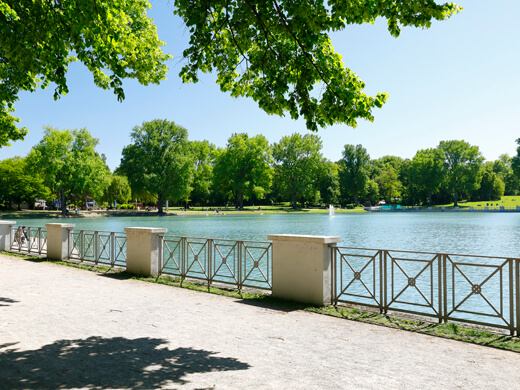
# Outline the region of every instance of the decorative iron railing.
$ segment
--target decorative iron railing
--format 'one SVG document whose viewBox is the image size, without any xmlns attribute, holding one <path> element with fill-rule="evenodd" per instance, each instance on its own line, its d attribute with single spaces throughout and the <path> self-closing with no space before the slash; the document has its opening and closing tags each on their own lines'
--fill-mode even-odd
<svg viewBox="0 0 520 390">
<path fill-rule="evenodd" d="M 23 228 L 19 226 L 11 228 L 10 241 L 10 250 L 14 252 L 20 252 L 37 255 L 43 255 L 47 254 L 47 232 L 45 228 L 37 227 L 29 227 Z"/>
<path fill-rule="evenodd" d="M 337 246 L 332 249 L 333 278 L 332 295 L 334 304 L 341 302 L 378 308 L 382 312 L 395 311 L 437 318 L 439 322 L 457 321 L 510 330 L 511 334 L 520 334 L 520 259 L 514 258 L 451 254 L 413 251 L 405 251 L 343 247 Z"/>
<path fill-rule="evenodd" d="M 193 279 L 206 281 L 208 287 L 215 283 L 233 286 L 240 290 L 244 287 L 270 290 L 272 286 L 272 243 L 267 241 L 239 241 L 224 239 L 215 239 L 180 237 L 166 235 L 161 237 L 160 262 L 160 273 L 176 276 L 182 279 Z"/>
<path fill-rule="evenodd" d="M 124 233 L 97 231 L 79 230 L 81 231 L 70 231 L 68 243 L 68 251 L 70 259 L 91 262 L 95 264 L 100 264 L 114 266 L 125 266 L 126 262 L 126 236 Z"/>
</svg>

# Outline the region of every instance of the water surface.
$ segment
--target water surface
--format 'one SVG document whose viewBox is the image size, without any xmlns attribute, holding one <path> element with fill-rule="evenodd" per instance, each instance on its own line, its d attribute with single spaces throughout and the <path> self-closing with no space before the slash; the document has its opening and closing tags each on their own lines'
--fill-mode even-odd
<svg viewBox="0 0 520 390">
<path fill-rule="evenodd" d="M 65 222 L 75 224 L 75 229 L 98 230 L 123 232 L 125 227 L 132 226 L 155 227 L 166 227 L 171 234 L 194 237 L 223 238 L 246 240 L 265 240 L 268 234 L 284 233 L 293 234 L 328 235 L 339 235 L 345 245 L 387 249 L 397 249 L 510 256 L 520 257 L 520 213 L 460 213 L 440 212 L 438 213 L 388 213 L 340 214 L 333 216 L 316 214 L 262 215 L 234 215 L 147 217 L 112 217 L 53 219 L 19 219 L 17 223 L 29 226 L 41 226 L 49 222 Z"/>
</svg>

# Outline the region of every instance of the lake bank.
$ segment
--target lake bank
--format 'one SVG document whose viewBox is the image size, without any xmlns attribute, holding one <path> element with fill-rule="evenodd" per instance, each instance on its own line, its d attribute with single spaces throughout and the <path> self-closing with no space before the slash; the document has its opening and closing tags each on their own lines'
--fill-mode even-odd
<svg viewBox="0 0 520 390">
<path fill-rule="evenodd" d="M 330 210 L 313 208 L 309 209 L 275 208 L 269 206 L 261 207 L 253 208 L 246 208 L 242 210 L 237 210 L 233 208 L 207 207 L 209 208 L 195 208 L 186 210 L 179 208 L 171 208 L 165 213 L 160 215 L 155 211 L 117 210 L 100 210 L 86 211 L 82 210 L 77 213 L 71 212 L 67 215 L 62 215 L 60 210 L 51 210 L 47 211 L 37 210 L 7 211 L 0 212 L 0 219 L 33 218 L 61 218 L 65 219 L 72 218 L 120 217 L 153 217 L 158 216 L 162 217 L 181 216 L 204 216 L 227 215 L 276 215 L 299 214 L 317 214 L 328 215 Z M 347 209 L 338 209 L 333 210 L 339 214 L 365 213 L 366 212 L 363 208 Z"/>
</svg>

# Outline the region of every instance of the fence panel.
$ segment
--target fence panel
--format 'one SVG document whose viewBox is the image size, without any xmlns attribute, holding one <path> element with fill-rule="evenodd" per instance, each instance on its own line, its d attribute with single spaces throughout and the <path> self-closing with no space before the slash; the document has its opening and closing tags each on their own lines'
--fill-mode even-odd
<svg viewBox="0 0 520 390">
<path fill-rule="evenodd" d="M 95 264 L 100 264 L 112 266 L 120 266 L 122 267 L 126 265 L 126 249 L 127 239 L 124 233 L 96 231 L 79 230 L 81 231 L 72 231 L 69 233 L 68 246 L 69 259 L 91 262 Z"/>
<path fill-rule="evenodd" d="M 383 310 L 384 289 L 383 282 L 383 259 L 382 250 L 344 247 L 333 247 L 335 287 L 336 301 L 375 307 Z"/>
<path fill-rule="evenodd" d="M 241 286 L 270 290 L 272 287 L 272 242 L 252 241 L 238 241 L 241 248 L 240 254 L 241 264 Z"/>
<path fill-rule="evenodd" d="M 47 232 L 45 228 L 37 227 L 31 227 L 23 228 L 19 226 L 11 228 L 10 241 L 10 251 L 27 253 L 28 254 L 43 255 L 47 254 Z"/>
<path fill-rule="evenodd" d="M 341 302 L 375 307 L 385 313 L 390 310 L 437 318 L 439 322 L 456 321 L 509 330 L 512 335 L 515 331 L 520 336 L 520 259 L 512 258 L 411 251 L 372 249 L 345 247 L 332 247 L 333 283 L 333 304 Z"/>
<path fill-rule="evenodd" d="M 506 258 L 447 254 L 444 258 L 444 278 L 445 282 L 444 293 L 445 320 L 452 320 L 507 329 L 513 332 L 514 328 L 514 260 Z"/>
<path fill-rule="evenodd" d="M 161 238 L 161 273 L 186 278 L 206 281 L 209 287 L 213 283 L 230 285 L 238 289 L 245 287 L 261 289 L 271 289 L 272 281 L 272 246 L 270 242 L 256 241 L 240 241 L 225 239 L 213 239 L 170 236 L 166 235 Z"/>
<path fill-rule="evenodd" d="M 384 270 L 387 289 L 385 295 L 385 311 L 389 310 L 400 311 L 415 314 L 435 317 L 442 321 L 442 298 L 441 294 L 442 288 L 442 255 L 434 253 L 422 252 L 394 251 L 384 251 L 385 263 Z"/>
<path fill-rule="evenodd" d="M 161 239 L 161 243 L 162 249 L 160 250 L 161 260 L 161 264 L 160 268 L 161 272 L 167 274 L 180 277 L 183 277 L 183 255 L 184 239 L 180 237 L 167 236 L 163 236 Z"/>
<path fill-rule="evenodd" d="M 212 269 L 211 278 L 212 282 L 216 282 L 233 285 L 240 289 L 241 274 L 240 276 L 241 266 L 241 247 L 240 242 L 231 240 L 217 239 L 210 241 L 211 247 Z"/>
</svg>

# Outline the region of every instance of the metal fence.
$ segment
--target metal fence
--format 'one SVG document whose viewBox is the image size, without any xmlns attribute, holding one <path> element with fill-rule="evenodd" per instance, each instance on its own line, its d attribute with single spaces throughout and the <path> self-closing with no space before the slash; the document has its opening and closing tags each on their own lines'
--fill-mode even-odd
<svg viewBox="0 0 520 390">
<path fill-rule="evenodd" d="M 91 262 L 95 264 L 100 264 L 114 266 L 126 266 L 126 253 L 127 239 L 124 233 L 98 231 L 90 231 L 86 230 L 74 231 L 70 230 L 68 244 L 68 253 L 70 259 Z"/>
<path fill-rule="evenodd" d="M 206 282 L 208 287 L 215 283 L 231 285 L 240 290 L 244 287 L 270 290 L 272 286 L 272 243 L 267 241 L 239 241 L 224 239 L 213 239 L 170 236 L 161 236 L 160 261 L 160 273 L 191 279 L 202 280 Z"/>
<path fill-rule="evenodd" d="M 437 318 L 439 322 L 457 321 L 510 330 L 510 333 L 520 335 L 520 258 L 514 258 L 422 252 L 342 247 L 337 246 L 332 249 L 333 275 L 332 293 L 334 304 L 341 302 L 376 307 L 384 314 L 390 310 Z"/>
<path fill-rule="evenodd" d="M 20 226 L 11 228 L 10 241 L 10 250 L 14 252 L 19 252 L 37 255 L 43 255 L 47 254 L 47 232 L 45 228 L 37 227 L 31 227 L 23 228 Z"/>
</svg>

